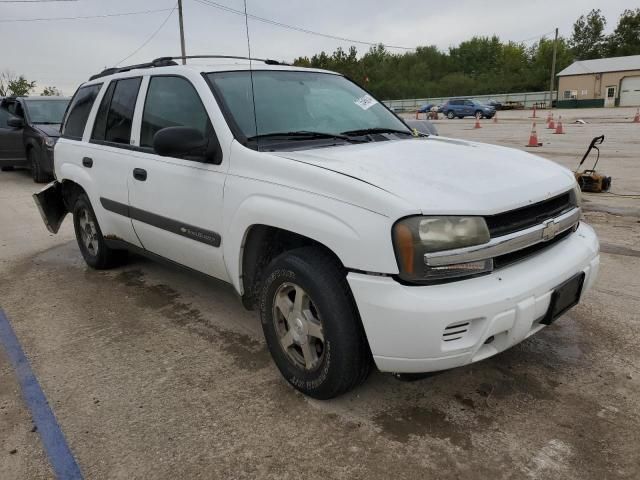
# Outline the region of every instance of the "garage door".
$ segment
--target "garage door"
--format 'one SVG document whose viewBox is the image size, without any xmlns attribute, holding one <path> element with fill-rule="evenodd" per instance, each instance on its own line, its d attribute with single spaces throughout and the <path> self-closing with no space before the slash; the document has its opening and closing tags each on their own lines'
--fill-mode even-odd
<svg viewBox="0 0 640 480">
<path fill-rule="evenodd" d="M 623 79 L 621 84 L 620 101 L 620 106 L 640 106 L 640 76 L 635 76 L 631 77 L 627 77 Z"/>
</svg>

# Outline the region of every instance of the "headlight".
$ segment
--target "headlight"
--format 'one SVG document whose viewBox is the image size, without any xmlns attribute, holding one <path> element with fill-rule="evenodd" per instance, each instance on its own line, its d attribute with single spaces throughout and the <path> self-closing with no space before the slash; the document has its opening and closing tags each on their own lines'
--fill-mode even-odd
<svg viewBox="0 0 640 480">
<path fill-rule="evenodd" d="M 56 141 L 56 139 L 55 138 L 47 137 L 44 141 L 45 145 L 48 147 L 52 147 L 55 145 Z"/>
<path fill-rule="evenodd" d="M 400 272 L 400 278 L 406 281 L 415 283 L 428 282 L 489 272 L 493 269 L 493 263 L 491 259 L 468 263 L 440 266 L 427 266 L 424 257 L 425 253 L 436 252 L 484 244 L 490 240 L 490 235 L 484 218 L 478 217 L 445 216 L 435 217 L 423 217 L 419 216 L 404 219 L 397 222 L 393 228 L 393 241 Z"/>
</svg>

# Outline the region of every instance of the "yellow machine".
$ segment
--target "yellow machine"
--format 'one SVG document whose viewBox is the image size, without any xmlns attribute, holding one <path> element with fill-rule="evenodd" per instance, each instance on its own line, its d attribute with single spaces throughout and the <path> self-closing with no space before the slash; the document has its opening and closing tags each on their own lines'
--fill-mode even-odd
<svg viewBox="0 0 640 480">
<path fill-rule="evenodd" d="M 597 145 L 603 144 L 604 139 L 604 135 L 593 138 L 586 153 L 584 155 L 574 173 L 576 180 L 582 191 L 596 193 L 609 191 L 611 185 L 611 177 L 603 175 L 595 170 L 596 166 L 598 162 L 600 153 Z M 592 149 L 597 150 L 597 157 L 592 169 L 587 169 L 579 173 L 578 170 L 584 163 Z"/>
</svg>

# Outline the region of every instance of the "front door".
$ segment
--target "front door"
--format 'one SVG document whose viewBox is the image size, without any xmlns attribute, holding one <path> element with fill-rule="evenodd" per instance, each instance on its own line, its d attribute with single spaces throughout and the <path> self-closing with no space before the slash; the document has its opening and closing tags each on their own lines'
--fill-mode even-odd
<svg viewBox="0 0 640 480">
<path fill-rule="evenodd" d="M 184 76 L 159 76 L 149 77 L 140 96 L 145 99 L 141 114 L 137 113 L 139 133 L 139 148 L 132 160 L 128 177 L 130 213 L 135 231 L 146 250 L 191 268 L 224 280 L 228 279 L 222 253 L 222 225 L 223 191 L 228 161 L 223 160 L 221 165 L 180 158 L 158 156 L 153 149 L 153 137 L 160 129 L 173 126 L 186 126 L 198 129 L 205 137 L 212 135 L 213 127 L 203 103 L 194 86 Z"/>
<path fill-rule="evenodd" d="M 26 157 L 23 136 L 24 129 L 12 127 L 8 126 L 8 119 L 14 115 L 5 108 L 0 108 L 0 166 L 10 166 L 26 164 Z"/>
<path fill-rule="evenodd" d="M 615 106 L 615 102 L 617 90 L 617 86 L 609 86 L 606 88 L 605 107 L 613 107 Z"/>
</svg>

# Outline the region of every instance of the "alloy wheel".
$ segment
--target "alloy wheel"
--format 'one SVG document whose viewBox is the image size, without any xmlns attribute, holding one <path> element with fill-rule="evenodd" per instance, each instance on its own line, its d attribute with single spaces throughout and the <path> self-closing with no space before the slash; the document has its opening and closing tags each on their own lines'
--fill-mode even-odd
<svg viewBox="0 0 640 480">
<path fill-rule="evenodd" d="M 284 283 L 276 290 L 273 305 L 273 320 L 280 345 L 290 361 L 297 367 L 309 371 L 316 369 L 323 361 L 325 350 L 325 342 L 322 322 L 312 299 L 304 289 L 293 283 Z"/>
</svg>

